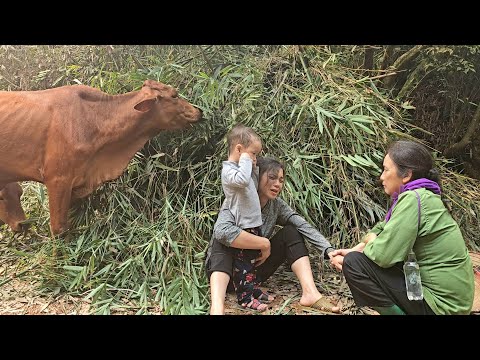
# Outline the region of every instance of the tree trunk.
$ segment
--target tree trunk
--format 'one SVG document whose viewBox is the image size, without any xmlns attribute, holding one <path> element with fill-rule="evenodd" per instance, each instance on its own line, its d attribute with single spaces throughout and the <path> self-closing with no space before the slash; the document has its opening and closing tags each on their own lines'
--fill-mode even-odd
<svg viewBox="0 0 480 360">
<path fill-rule="evenodd" d="M 422 60 L 408 76 L 407 79 L 398 93 L 397 98 L 399 99 L 403 99 L 411 94 L 420 83 L 430 78 L 432 73 L 432 69 L 425 73 L 426 66 L 427 62 L 426 60 Z"/>
<path fill-rule="evenodd" d="M 391 69 L 397 72 L 397 75 L 390 76 L 385 78 L 384 83 L 385 87 L 391 89 L 394 85 L 398 77 L 398 73 L 409 68 L 411 64 L 417 57 L 420 53 L 420 50 L 425 46 L 421 45 L 416 45 L 398 58 L 391 67 Z"/>
<path fill-rule="evenodd" d="M 363 68 L 366 70 L 373 70 L 374 62 L 374 48 L 370 46 L 367 46 L 365 49 L 364 60 Z"/>
<path fill-rule="evenodd" d="M 450 158 L 459 156 L 470 143 L 473 136 L 477 128 L 480 123 L 480 105 L 477 105 L 477 109 L 467 130 L 465 134 L 461 140 L 444 151 L 445 156 Z"/>
<path fill-rule="evenodd" d="M 388 45 L 385 49 L 384 55 L 381 66 L 380 70 L 386 70 L 389 65 L 393 56 L 395 48 L 394 45 Z"/>
</svg>

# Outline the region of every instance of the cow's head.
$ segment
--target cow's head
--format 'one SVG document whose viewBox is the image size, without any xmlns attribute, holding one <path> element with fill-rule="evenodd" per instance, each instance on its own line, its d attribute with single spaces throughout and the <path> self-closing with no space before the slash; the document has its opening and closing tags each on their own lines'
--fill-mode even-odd
<svg viewBox="0 0 480 360">
<path fill-rule="evenodd" d="M 9 225 L 13 231 L 18 232 L 26 230 L 27 226 L 19 223 L 27 219 L 20 202 L 20 198 L 23 192 L 22 188 L 17 182 L 7 184 L 4 188 L 0 190 L 0 225 L 5 223 Z"/>
<path fill-rule="evenodd" d="M 155 122 L 155 127 L 160 130 L 166 130 L 181 129 L 187 127 L 201 119 L 203 113 L 187 101 L 179 97 L 177 90 L 172 87 L 156 81 L 146 79 L 140 92 L 144 97 L 134 107 L 134 109 L 143 113 L 148 113 L 149 117 Z"/>
</svg>

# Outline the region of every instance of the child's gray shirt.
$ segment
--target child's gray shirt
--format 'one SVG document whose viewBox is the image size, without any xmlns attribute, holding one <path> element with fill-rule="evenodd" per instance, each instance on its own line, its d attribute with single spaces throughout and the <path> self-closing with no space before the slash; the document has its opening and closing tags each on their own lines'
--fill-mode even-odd
<svg viewBox="0 0 480 360">
<path fill-rule="evenodd" d="M 237 226 L 242 229 L 254 228 L 262 225 L 262 218 L 259 197 L 257 192 L 258 184 L 258 172 L 259 170 L 257 166 L 253 167 L 253 163 L 249 155 L 245 153 L 240 156 L 239 164 L 232 161 L 223 161 L 221 177 L 223 190 L 225 195 L 225 200 L 223 205 L 227 207 L 231 212 L 235 219 Z"/>
</svg>

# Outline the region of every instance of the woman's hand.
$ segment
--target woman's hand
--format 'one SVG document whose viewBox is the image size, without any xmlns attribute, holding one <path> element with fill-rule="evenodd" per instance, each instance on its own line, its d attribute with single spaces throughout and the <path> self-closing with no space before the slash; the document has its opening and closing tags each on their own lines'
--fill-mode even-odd
<svg viewBox="0 0 480 360">
<path fill-rule="evenodd" d="M 334 267 L 339 271 L 342 271 L 344 257 L 350 252 L 352 251 L 363 252 L 364 247 L 365 249 L 366 243 L 364 242 L 360 242 L 360 243 L 350 249 L 341 249 L 335 250 L 329 253 L 330 259 L 330 264 Z M 376 237 L 375 233 L 372 237 L 368 241 L 373 241 Z"/>
<path fill-rule="evenodd" d="M 338 271 L 342 271 L 343 263 L 344 256 L 348 253 L 352 251 L 352 249 L 338 249 L 333 251 L 328 254 L 330 257 L 330 264 Z"/>
<path fill-rule="evenodd" d="M 331 258 L 331 259 L 337 256 L 337 255 L 341 255 L 343 257 L 348 253 L 352 251 L 352 249 L 337 249 L 332 251 L 328 254 Z"/>
<path fill-rule="evenodd" d="M 264 263 L 266 259 L 270 256 L 271 250 L 271 244 L 268 238 L 261 238 L 265 240 L 265 245 L 260 248 L 261 254 L 256 260 L 255 266 L 258 266 Z"/>
<path fill-rule="evenodd" d="M 335 256 L 332 256 L 330 260 L 330 264 L 338 271 L 342 271 L 343 263 L 344 256 L 339 254 Z"/>
<path fill-rule="evenodd" d="M 352 251 L 353 251 L 357 250 L 354 248 L 350 249 L 338 249 L 333 251 L 329 253 L 329 257 L 331 254 L 330 263 L 337 271 L 342 271 L 343 263 L 343 262 L 345 255 Z"/>
</svg>

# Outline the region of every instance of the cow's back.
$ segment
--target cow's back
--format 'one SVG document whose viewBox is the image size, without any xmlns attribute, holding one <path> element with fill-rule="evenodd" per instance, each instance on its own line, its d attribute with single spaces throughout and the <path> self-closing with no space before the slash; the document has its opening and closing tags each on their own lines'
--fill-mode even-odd
<svg viewBox="0 0 480 360">
<path fill-rule="evenodd" d="M 45 121 L 45 114 L 49 108 L 48 98 L 55 98 L 47 91 L 40 91 L 40 93 L 45 93 L 44 96 L 40 96 L 34 92 L 22 92 L 24 91 L 10 92 L 0 91 L 0 131 L 2 134 L 16 136 L 25 132 L 29 133 L 33 126 L 36 131 L 40 131 L 48 125 Z"/>
<path fill-rule="evenodd" d="M 38 91 L 0 91 L 0 137 L 2 141 L 0 145 L 0 184 L 11 181 L 32 180 L 43 182 L 43 165 L 47 149 L 47 143 L 55 138 L 60 147 L 63 140 L 61 135 L 67 133 L 79 133 L 72 126 L 72 118 L 78 119 L 82 117 L 82 112 L 79 108 L 82 102 L 80 94 L 90 93 L 97 94 L 103 94 L 99 91 L 85 86 L 68 86 Z"/>
<path fill-rule="evenodd" d="M 81 110 L 82 104 L 91 103 L 108 96 L 108 95 L 96 89 L 82 85 L 73 85 L 44 90 L 34 91 L 0 91 L 0 130 L 13 123 L 17 126 L 11 128 L 12 133 L 21 133 L 17 129 L 21 127 L 25 130 L 30 126 L 34 126 L 36 131 L 41 131 L 49 127 L 53 114 L 58 113 L 65 117 L 74 115 Z M 68 123 L 68 119 L 64 118 L 63 121 Z"/>
</svg>

